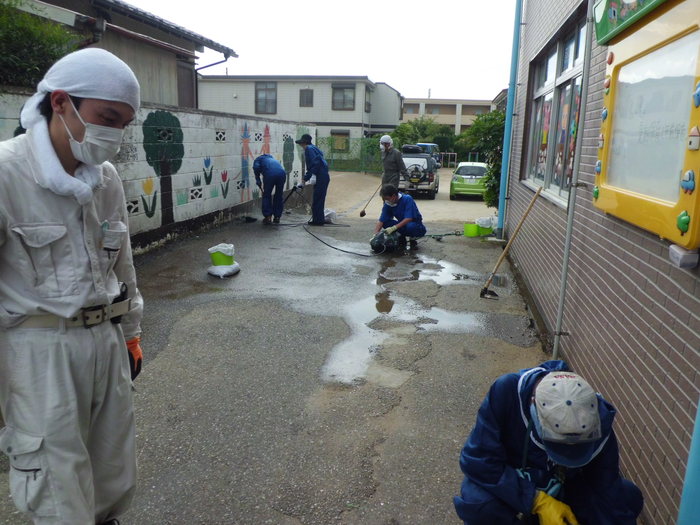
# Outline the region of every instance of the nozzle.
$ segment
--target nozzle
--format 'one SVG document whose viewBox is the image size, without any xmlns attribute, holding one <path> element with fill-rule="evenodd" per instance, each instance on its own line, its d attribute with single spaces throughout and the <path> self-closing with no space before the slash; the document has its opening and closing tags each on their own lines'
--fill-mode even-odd
<svg viewBox="0 0 700 525">
<path fill-rule="evenodd" d="M 360 213 L 360 217 L 364 217 L 366 214 L 365 210 L 362 210 Z"/>
</svg>

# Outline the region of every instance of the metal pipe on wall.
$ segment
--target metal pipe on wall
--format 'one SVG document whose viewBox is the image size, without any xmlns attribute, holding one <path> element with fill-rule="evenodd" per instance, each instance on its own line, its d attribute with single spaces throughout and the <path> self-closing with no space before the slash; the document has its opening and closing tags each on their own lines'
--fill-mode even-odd
<svg viewBox="0 0 700 525">
<path fill-rule="evenodd" d="M 554 336 L 552 359 L 558 359 L 559 349 L 562 332 L 563 315 L 568 281 L 568 271 L 577 193 L 578 179 L 580 168 L 584 129 L 588 92 L 594 22 L 593 11 L 595 0 L 588 0 L 586 20 L 586 37 L 581 90 L 581 95 L 574 161 L 569 197 L 566 235 L 565 238 L 559 298 Z"/>
<path fill-rule="evenodd" d="M 518 66 L 522 11 L 522 0 L 516 0 L 516 6 L 514 20 L 514 27 L 509 85 L 507 96 L 507 100 L 505 124 L 503 145 L 502 162 L 500 178 L 498 209 L 498 222 L 496 231 L 496 235 L 503 240 L 504 237 L 503 232 L 506 207 L 506 195 L 509 176 L 513 113 L 517 82 Z"/>
</svg>

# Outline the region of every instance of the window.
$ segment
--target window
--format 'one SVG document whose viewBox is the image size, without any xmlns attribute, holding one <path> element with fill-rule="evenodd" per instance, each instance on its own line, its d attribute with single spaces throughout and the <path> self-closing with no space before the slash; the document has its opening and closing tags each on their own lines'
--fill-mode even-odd
<svg viewBox="0 0 700 525">
<path fill-rule="evenodd" d="M 299 94 L 300 95 L 299 102 L 299 107 L 313 107 L 313 89 L 300 89 Z"/>
<path fill-rule="evenodd" d="M 331 150 L 335 152 L 350 152 L 350 132 L 343 130 L 331 130 Z"/>
<path fill-rule="evenodd" d="M 364 108 L 365 113 L 370 113 L 371 111 L 371 92 L 370 90 L 367 86 L 365 89 L 365 110 Z"/>
<path fill-rule="evenodd" d="M 576 29 L 548 47 L 543 58 L 533 63 L 532 68 L 535 85 L 531 103 L 531 120 L 526 171 L 528 179 L 535 184 L 543 186 L 545 191 L 563 199 L 567 199 L 573 173 L 574 157 L 580 110 L 582 79 L 582 58 L 585 47 L 585 21 L 577 24 Z"/>
<path fill-rule="evenodd" d="M 339 86 L 333 86 L 332 91 L 332 110 L 355 110 L 355 85 L 341 85 Z"/>
<path fill-rule="evenodd" d="M 277 92 L 277 87 L 276 82 L 255 82 L 255 110 L 256 114 L 276 114 Z"/>
</svg>

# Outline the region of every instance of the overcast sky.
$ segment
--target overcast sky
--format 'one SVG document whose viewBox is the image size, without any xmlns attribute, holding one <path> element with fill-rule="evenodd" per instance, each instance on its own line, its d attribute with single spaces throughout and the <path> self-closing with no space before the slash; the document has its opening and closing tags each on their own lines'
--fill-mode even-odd
<svg viewBox="0 0 700 525">
<path fill-rule="evenodd" d="M 257 75 L 342 75 L 367 76 L 372 82 L 385 82 L 408 98 L 435 98 L 492 99 L 503 89 L 508 87 L 514 17 L 515 0 L 431 0 L 427 1 L 325 0 L 197 0 L 185 2 L 174 0 L 131 0 L 129 3 L 234 50 L 239 56 L 222 65 L 202 70 L 204 74 Z M 198 67 L 222 59 L 221 53 L 207 51 L 200 58 Z"/>
</svg>

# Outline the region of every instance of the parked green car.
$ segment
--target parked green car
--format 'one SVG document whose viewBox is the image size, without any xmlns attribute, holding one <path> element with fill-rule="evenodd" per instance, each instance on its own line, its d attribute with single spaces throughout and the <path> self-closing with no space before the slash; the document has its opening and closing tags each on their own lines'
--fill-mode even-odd
<svg viewBox="0 0 700 525">
<path fill-rule="evenodd" d="M 455 200 L 457 195 L 477 195 L 483 197 L 486 189 L 485 184 L 487 164 L 478 162 L 460 162 L 454 172 L 450 184 L 450 200 Z"/>
</svg>

